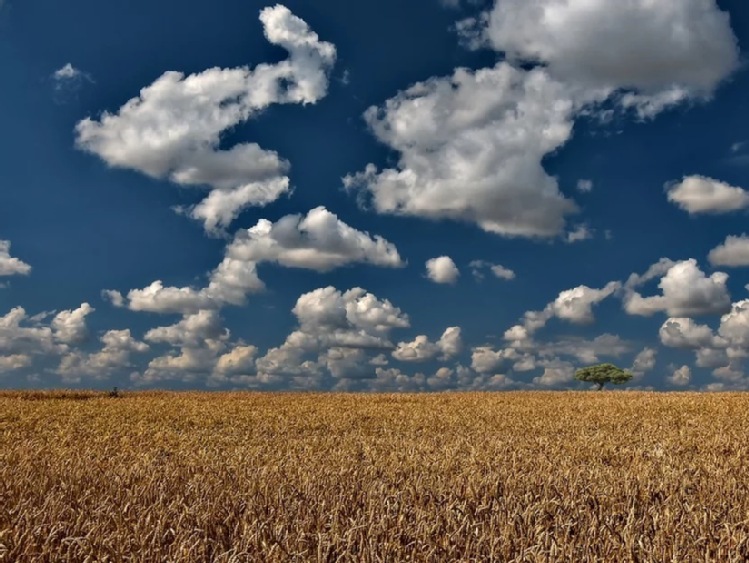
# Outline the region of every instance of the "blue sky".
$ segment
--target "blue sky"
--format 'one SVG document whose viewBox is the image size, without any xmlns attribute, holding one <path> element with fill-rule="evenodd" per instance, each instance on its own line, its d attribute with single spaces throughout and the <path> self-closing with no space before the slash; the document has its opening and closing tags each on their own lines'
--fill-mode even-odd
<svg viewBox="0 0 749 563">
<path fill-rule="evenodd" d="M 108 3 L 73 0 L 62 9 L 50 0 L 0 1 L 0 66 L 5 73 L 0 105 L 0 387 L 78 387 L 363 390 L 541 389 L 586 388 L 573 380 L 574 369 L 606 360 L 634 371 L 634 388 L 738 390 L 749 387 L 749 230 L 745 226 L 749 197 L 749 79 L 745 54 L 749 40 L 749 6 L 739 0 L 634 0 L 614 4 L 601 0 L 422 0 L 415 2 L 289 1 L 283 4 L 228 0 L 220 5 L 190 1 Z"/>
</svg>

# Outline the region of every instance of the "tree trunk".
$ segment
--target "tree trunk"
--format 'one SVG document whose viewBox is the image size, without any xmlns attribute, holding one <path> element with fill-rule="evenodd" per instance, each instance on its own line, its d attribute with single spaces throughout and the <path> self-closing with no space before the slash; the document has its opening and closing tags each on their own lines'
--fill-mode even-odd
<svg viewBox="0 0 749 563">
<path fill-rule="evenodd" d="M 604 383 L 602 382 L 598 382 L 596 383 L 597 387 L 598 392 L 599 391 L 603 390 L 604 386 Z"/>
</svg>

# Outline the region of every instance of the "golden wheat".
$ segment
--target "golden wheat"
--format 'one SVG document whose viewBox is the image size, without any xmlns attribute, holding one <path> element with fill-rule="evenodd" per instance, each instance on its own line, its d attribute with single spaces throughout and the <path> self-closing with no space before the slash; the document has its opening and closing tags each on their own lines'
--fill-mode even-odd
<svg viewBox="0 0 749 563">
<path fill-rule="evenodd" d="M 169 561 L 179 562 L 304 561 L 589 561 L 728 562 L 749 560 L 749 394 L 667 394 L 632 392 L 526 393 L 461 393 L 424 395 L 135 393 L 117 399 L 90 393 L 0 393 L 0 562 Z"/>
</svg>

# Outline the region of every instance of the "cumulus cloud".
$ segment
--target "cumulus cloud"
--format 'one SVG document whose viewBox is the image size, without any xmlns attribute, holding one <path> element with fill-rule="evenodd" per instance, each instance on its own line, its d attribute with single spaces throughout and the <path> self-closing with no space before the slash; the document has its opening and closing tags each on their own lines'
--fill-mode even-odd
<svg viewBox="0 0 749 563">
<path fill-rule="evenodd" d="M 667 377 L 668 382 L 676 386 L 685 386 L 689 384 L 691 380 L 691 369 L 688 365 L 683 365 L 683 366 L 675 370 L 672 375 Z"/>
<path fill-rule="evenodd" d="M 692 318 L 669 318 L 664 322 L 659 331 L 660 340 L 663 345 L 676 348 L 700 348 L 712 346 L 714 342 L 713 330 L 710 327 L 696 323 Z"/>
<path fill-rule="evenodd" d="M 427 277 L 435 283 L 444 284 L 455 284 L 460 274 L 456 265 L 450 257 L 445 256 L 429 259 L 426 263 Z"/>
<path fill-rule="evenodd" d="M 749 266 L 749 237 L 745 234 L 738 236 L 728 236 L 723 244 L 717 246 L 709 252 L 708 259 L 711 265 L 716 266 L 738 267 Z"/>
<path fill-rule="evenodd" d="M 75 95 L 78 90 L 87 82 L 93 82 L 91 75 L 75 67 L 71 63 L 67 63 L 52 73 L 51 80 L 54 91 L 56 101 L 61 102 L 66 101 L 68 97 Z"/>
<path fill-rule="evenodd" d="M 634 0 L 613 3 L 603 0 L 501 0 L 480 17 L 462 22 L 458 27 L 470 43 L 487 45 L 506 54 L 510 61 L 542 63 L 556 79 L 593 89 L 626 90 L 620 101 L 626 106 L 637 108 L 642 115 L 652 115 L 666 107 L 691 98 L 708 98 L 725 78 L 739 66 L 738 44 L 730 26 L 729 15 L 721 10 L 713 0 Z"/>
<path fill-rule="evenodd" d="M 604 288 L 596 289 L 584 285 L 563 291 L 541 311 L 526 311 L 521 322 L 506 330 L 504 334 L 504 339 L 513 342 L 515 347 L 522 347 L 529 344 L 535 332 L 544 327 L 549 320 L 556 317 L 577 324 L 588 324 L 594 322 L 593 307 L 619 290 L 622 285 L 618 282 L 609 282 Z"/>
<path fill-rule="evenodd" d="M 352 228 L 324 207 L 318 207 L 309 211 L 307 215 L 289 215 L 274 223 L 263 219 L 250 229 L 239 231 L 227 250 L 227 255 L 233 258 L 251 262 L 274 262 L 286 267 L 304 268 L 323 272 L 353 263 L 369 263 L 383 267 L 402 267 L 404 263 L 394 245 L 378 235 L 372 237 L 367 233 Z"/>
<path fill-rule="evenodd" d="M 248 294 L 261 291 L 266 287 L 257 275 L 258 263 L 271 262 L 287 267 L 308 269 L 323 272 L 354 263 L 367 263 L 382 267 L 403 267 L 404 263 L 394 245 L 378 235 L 372 237 L 347 225 L 322 206 L 310 211 L 306 216 L 296 215 L 285 216 L 275 223 L 262 219 L 252 228 L 238 231 L 226 249 L 224 260 L 210 273 L 208 285 L 203 288 L 165 286 L 159 279 L 144 288 L 130 290 L 126 297 L 116 290 L 104 290 L 103 296 L 116 306 L 138 311 L 188 314 L 203 309 L 218 309 L 226 305 L 244 305 Z"/>
<path fill-rule="evenodd" d="M 83 303 L 80 307 L 74 310 L 68 310 L 62 311 L 56 315 L 52 321 L 51 326 L 54 332 L 54 338 L 58 341 L 67 344 L 78 344 L 86 340 L 88 336 L 88 329 L 86 323 L 86 317 L 96 310 L 87 303 Z"/>
<path fill-rule="evenodd" d="M 393 357 L 401 361 L 410 362 L 433 360 L 439 355 L 441 360 L 448 360 L 458 355 L 462 350 L 463 345 L 460 327 L 448 327 L 438 341 L 432 342 L 424 335 L 420 335 L 410 342 L 400 342 L 392 354 Z"/>
<path fill-rule="evenodd" d="M 724 182 L 702 176 L 685 176 L 681 182 L 672 182 L 665 185 L 668 200 L 687 212 L 691 214 L 713 214 L 726 213 L 743 209 L 749 207 L 749 192 L 741 188 L 732 186 Z"/>
<path fill-rule="evenodd" d="M 515 279 L 516 275 L 514 271 L 501 265 L 482 260 L 474 260 L 469 263 L 473 276 L 477 279 L 480 280 L 484 278 L 483 270 L 487 269 L 497 278 L 505 280 L 511 280 Z"/>
<path fill-rule="evenodd" d="M 329 73 L 335 61 L 337 49 L 331 44 L 320 40 L 304 21 L 294 15 L 282 5 L 262 9 L 260 16 L 267 41 L 288 51 L 290 58 L 274 64 L 260 64 L 253 69 L 246 67 L 226 69 L 214 68 L 187 76 L 174 70 L 165 73 L 114 113 L 104 112 L 99 119 L 84 119 L 76 125 L 77 146 L 100 157 L 110 166 L 137 170 L 153 178 L 168 179 L 179 185 L 207 187 L 210 191 L 205 200 L 185 212 L 202 223 L 207 231 L 216 232 L 226 227 L 245 207 L 266 205 L 289 191 L 288 163 L 272 151 L 265 150 L 253 143 L 240 143 L 226 150 L 219 149 L 221 133 L 248 120 L 272 104 L 313 104 L 326 95 Z"/>
<path fill-rule="evenodd" d="M 667 260 L 662 259 L 643 276 L 632 275 L 626 286 L 626 292 L 624 300 L 624 308 L 630 315 L 650 316 L 657 312 L 665 311 L 672 317 L 687 317 L 723 313 L 730 309 L 731 303 L 726 283 L 729 276 L 723 272 L 715 272 L 708 277 L 700 270 L 695 259 L 690 259 L 673 263 Z M 662 272 L 664 268 L 668 268 L 658 285 L 662 290 L 662 295 L 643 297 L 632 288 Z"/>
<path fill-rule="evenodd" d="M 16 275 L 28 275 L 31 270 L 31 266 L 25 263 L 19 259 L 11 256 L 10 253 L 11 243 L 7 240 L 0 240 L 0 277 Z"/>
<path fill-rule="evenodd" d="M 110 330 L 100 337 L 102 345 L 101 349 L 93 353 L 84 353 L 79 350 L 72 351 L 61 358 L 60 364 L 57 370 L 67 382 L 80 382 L 82 376 L 87 376 L 99 379 L 107 378 L 119 370 L 133 367 L 130 361 L 131 353 L 143 353 L 149 351 L 149 345 L 133 338 L 129 329 Z"/>
<path fill-rule="evenodd" d="M 330 372 L 335 377 L 344 375 L 343 365 L 362 364 L 375 365 L 366 360 L 367 355 L 335 351 L 329 354 L 332 349 L 359 349 L 373 355 L 372 360 L 376 360 L 383 350 L 394 349 L 389 335 L 393 329 L 406 328 L 410 325 L 408 316 L 386 299 L 381 299 L 359 287 L 343 292 L 329 285 L 301 295 L 292 311 L 298 322 L 298 328 L 290 333 L 282 345 L 271 349 L 256 361 L 258 373 L 263 374 L 292 376 L 313 379 L 320 376 L 322 368 L 334 367 Z M 455 340 L 451 333 L 446 339 L 446 346 Z M 366 374 L 374 374 L 375 370 L 366 369 Z"/>
<path fill-rule="evenodd" d="M 495 67 L 475 71 L 459 68 L 450 77 L 434 78 L 416 84 L 387 101 L 383 107 L 370 107 L 364 115 L 368 125 L 380 141 L 401 155 L 396 167 L 379 171 L 372 163 L 363 172 L 345 177 L 345 185 L 369 195 L 375 210 L 381 213 L 424 217 L 433 219 L 446 218 L 475 223 L 484 230 L 505 236 L 552 237 L 562 232 L 566 216 L 578 210 L 576 205 L 560 193 L 556 179 L 546 173 L 541 163 L 544 156 L 562 146 L 571 136 L 576 105 L 567 87 L 551 79 L 542 68 L 527 72 L 500 61 Z"/>
</svg>

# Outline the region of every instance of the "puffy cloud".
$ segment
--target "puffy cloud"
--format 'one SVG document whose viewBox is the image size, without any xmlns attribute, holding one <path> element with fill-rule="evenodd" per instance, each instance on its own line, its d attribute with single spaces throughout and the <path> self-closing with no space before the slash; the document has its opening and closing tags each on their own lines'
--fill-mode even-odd
<svg viewBox="0 0 749 563">
<path fill-rule="evenodd" d="M 497 278 L 505 280 L 511 280 L 515 279 L 516 275 L 514 271 L 501 265 L 482 260 L 474 260 L 469 263 L 473 275 L 478 279 L 483 279 L 484 276 L 482 270 L 486 268 Z"/>
<path fill-rule="evenodd" d="M 224 260 L 210 274 L 208 286 L 201 288 L 164 286 L 162 280 L 156 280 L 145 288 L 129 290 L 126 298 L 118 291 L 104 290 L 103 295 L 116 306 L 125 306 L 135 311 L 188 314 L 204 309 L 218 309 L 226 305 L 244 305 L 248 294 L 261 291 L 266 287 L 257 275 L 257 264 L 270 261 L 286 267 L 324 271 L 354 263 L 368 263 L 383 267 L 400 267 L 404 265 L 395 246 L 378 235 L 372 237 L 347 225 L 323 207 L 312 209 L 305 217 L 298 215 L 285 216 L 275 223 L 262 219 L 252 228 L 238 231 L 233 240 L 226 248 Z"/>
<path fill-rule="evenodd" d="M 31 270 L 31 266 L 30 266 L 19 259 L 10 256 L 10 251 L 11 243 L 7 240 L 0 240 L 0 277 L 4 276 L 21 275 L 28 275 Z"/>
<path fill-rule="evenodd" d="M 507 59 L 543 63 L 554 78 L 590 88 L 611 90 L 624 89 L 636 91 L 623 95 L 621 101 L 624 105 L 637 107 L 641 114 L 652 115 L 665 107 L 692 97 L 709 97 L 721 82 L 738 66 L 739 56 L 737 41 L 731 29 L 728 14 L 720 10 L 714 0 L 631 0 L 613 3 L 603 0 L 499 0 L 482 18 L 462 22 L 459 27 L 466 36 L 506 53 Z"/>
<path fill-rule="evenodd" d="M 57 341 L 67 344 L 77 344 L 83 342 L 88 336 L 88 329 L 86 325 L 86 317 L 96 310 L 87 303 L 83 303 L 80 307 L 74 310 L 68 310 L 62 311 L 56 315 L 52 321 L 51 325 L 54 332 L 54 336 Z"/>
<path fill-rule="evenodd" d="M 228 69 L 213 68 L 187 76 L 180 72 L 168 71 L 113 113 L 106 112 L 97 120 L 87 118 L 76 124 L 77 146 L 100 157 L 110 166 L 137 170 L 153 178 L 167 178 L 176 184 L 206 186 L 211 190 L 206 199 L 186 212 L 202 222 L 208 232 L 221 231 L 247 206 L 261 206 L 273 201 L 289 190 L 288 165 L 277 153 L 263 149 L 253 143 L 241 143 L 227 150 L 218 149 L 222 132 L 248 120 L 270 105 L 278 103 L 313 104 L 326 95 L 329 73 L 335 61 L 336 51 L 332 44 L 321 41 L 305 22 L 280 5 L 262 9 L 260 16 L 267 41 L 288 51 L 289 58 L 275 64 L 260 64 L 253 69 L 245 67 Z"/>
<path fill-rule="evenodd" d="M 689 384 L 691 380 L 691 370 L 689 366 L 683 364 L 683 366 L 675 370 L 672 375 L 667 377 L 668 382 L 676 386 L 685 386 Z"/>
<path fill-rule="evenodd" d="M 376 361 L 383 349 L 390 349 L 394 347 L 389 338 L 391 330 L 410 326 L 408 316 L 386 299 L 381 299 L 361 288 L 355 288 L 342 292 L 333 287 L 324 287 L 301 295 L 292 311 L 298 321 L 298 329 L 289 334 L 282 346 L 271 349 L 256 361 L 258 373 L 315 378 L 320 376 L 322 367 L 329 369 L 336 377 L 345 375 L 343 367 L 351 368 L 354 363 L 372 365 L 363 354 L 346 352 L 339 350 L 330 353 L 330 349 L 360 349 L 376 355 L 371 361 Z M 446 346 L 454 346 L 454 335 L 451 331 L 446 338 Z M 375 372 L 367 368 L 367 374 Z"/>
<path fill-rule="evenodd" d="M 724 182 L 701 176 L 687 176 L 680 182 L 667 183 L 665 187 L 669 201 L 691 214 L 708 213 L 716 214 L 736 211 L 749 207 L 749 192 L 741 188 L 732 186 Z"/>
<path fill-rule="evenodd" d="M 255 359 L 258 351 L 257 347 L 249 345 L 241 345 L 233 348 L 228 352 L 219 357 L 216 367 L 216 371 L 222 374 L 237 373 L 245 373 L 250 374 L 255 372 Z"/>
<path fill-rule="evenodd" d="M 450 257 L 445 256 L 429 259 L 426 263 L 427 277 L 435 283 L 444 284 L 454 284 L 457 280 L 460 274 L 456 265 Z"/>
<path fill-rule="evenodd" d="M 493 372 L 505 359 L 514 359 L 518 357 L 517 353 L 513 348 L 508 348 L 501 350 L 495 350 L 489 346 L 480 346 L 472 348 L 471 365 L 472 369 L 481 374 L 487 374 Z"/>
<path fill-rule="evenodd" d="M 274 223 L 262 219 L 252 228 L 239 231 L 226 251 L 228 256 L 245 261 L 260 262 L 274 262 L 287 267 L 294 267 L 325 271 L 356 262 L 369 263 L 384 267 L 400 267 L 404 265 L 395 246 L 380 236 L 370 236 L 349 226 L 324 207 L 318 207 L 309 211 L 306 216 L 289 215 Z"/>
<path fill-rule="evenodd" d="M 506 330 L 504 334 L 504 339 L 512 342 L 514 347 L 520 348 L 531 345 L 531 340 L 536 331 L 544 327 L 549 320 L 555 317 L 577 324 L 585 324 L 594 322 L 593 307 L 619 290 L 622 285 L 618 282 L 609 282 L 604 288 L 598 289 L 588 287 L 583 285 L 563 291 L 541 311 L 527 311 L 524 315 L 521 323 Z"/>
<path fill-rule="evenodd" d="M 659 335 L 662 345 L 677 348 L 700 348 L 709 347 L 714 344 L 714 338 L 712 329 L 705 325 L 701 325 L 695 322 L 690 318 L 669 318 L 664 322 L 659 331 Z"/>
<path fill-rule="evenodd" d="M 533 379 L 534 384 L 543 386 L 552 387 L 559 386 L 571 383 L 574 379 L 575 367 L 571 363 L 554 359 L 540 363 L 544 368 L 543 374 Z"/>
<path fill-rule="evenodd" d="M 147 332 L 144 339 L 150 342 L 165 343 L 175 346 L 183 346 L 198 347 L 213 341 L 222 341 L 228 339 L 228 331 L 223 328 L 218 313 L 214 310 L 201 310 L 191 314 L 187 314 L 179 321 L 173 325 L 154 328 Z"/>
<path fill-rule="evenodd" d="M 664 311 L 675 317 L 687 317 L 723 313 L 730 309 L 731 303 L 726 284 L 728 275 L 723 272 L 715 272 L 708 277 L 698 268 L 696 260 L 690 259 L 671 264 L 658 284 L 664 294 L 645 298 L 631 288 L 649 278 L 652 272 L 661 272 L 670 262 L 662 260 L 647 271 L 644 277 L 631 276 L 626 286 L 626 294 L 624 300 L 625 311 L 633 315 L 649 316 L 657 312 Z"/>
<path fill-rule="evenodd" d="M 604 288 L 598 289 L 590 288 L 584 285 L 561 292 L 554 302 L 549 305 L 555 317 L 567 320 L 574 323 L 590 323 L 594 321 L 592 307 L 606 298 L 610 296 L 622 286 L 619 282 L 609 282 Z"/>
<path fill-rule="evenodd" d="M 57 370 L 66 382 L 79 382 L 83 375 L 100 379 L 104 379 L 119 370 L 132 367 L 130 360 L 132 353 L 143 353 L 149 350 L 148 345 L 133 338 L 129 329 L 110 330 L 100 337 L 102 348 L 97 352 L 88 354 L 75 350 L 63 356 Z"/>
<path fill-rule="evenodd" d="M 712 266 L 725 266 L 730 267 L 749 266 L 749 238 L 745 233 L 740 236 L 728 236 L 724 243 L 714 248 L 709 252 L 708 259 Z"/>
<path fill-rule="evenodd" d="M 550 78 L 543 68 L 525 72 L 501 61 L 494 67 L 475 71 L 459 68 L 450 77 L 434 78 L 416 84 L 387 101 L 383 107 L 370 107 L 364 116 L 377 139 L 400 154 L 397 167 L 380 171 L 371 163 L 363 172 L 345 177 L 345 184 L 349 189 L 360 188 L 370 195 L 375 209 L 380 213 L 460 220 L 475 223 L 484 230 L 505 236 L 552 237 L 561 232 L 567 215 L 577 210 L 576 205 L 560 193 L 556 179 L 546 173 L 541 163 L 543 157 L 565 144 L 572 134 L 572 118 L 577 106 L 568 87 Z"/>
<path fill-rule="evenodd" d="M 414 362 L 432 360 L 441 354 L 440 360 L 447 360 L 456 356 L 462 351 L 463 344 L 462 340 L 460 327 L 448 327 L 438 341 L 433 343 L 424 335 L 420 335 L 410 342 L 400 342 L 392 353 L 393 357 L 401 361 Z"/>
<path fill-rule="evenodd" d="M 588 179 L 579 179 L 576 185 L 577 190 L 584 193 L 591 192 L 594 186 L 593 181 Z"/>
</svg>

